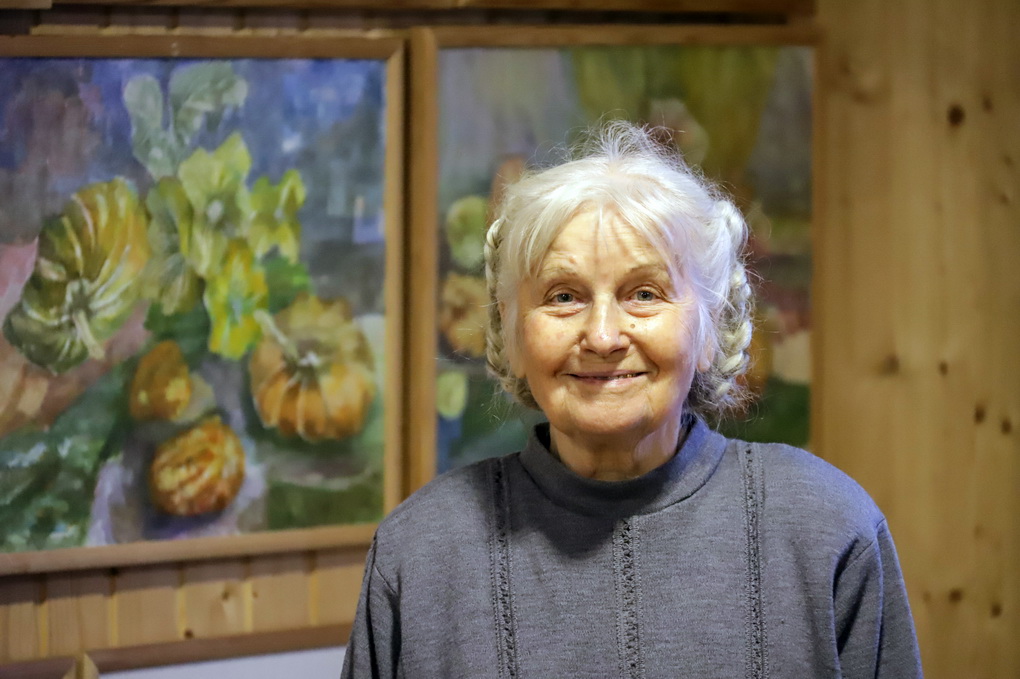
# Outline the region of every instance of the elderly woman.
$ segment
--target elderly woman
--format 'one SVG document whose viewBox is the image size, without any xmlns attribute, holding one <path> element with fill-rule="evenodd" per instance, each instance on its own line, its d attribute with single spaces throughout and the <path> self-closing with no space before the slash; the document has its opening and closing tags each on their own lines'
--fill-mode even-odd
<svg viewBox="0 0 1020 679">
<path fill-rule="evenodd" d="M 638 678 L 918 677 L 921 673 L 910 612 L 890 533 L 881 512 L 861 488 L 838 470 L 798 448 L 731 441 L 709 429 L 703 418 L 718 414 L 740 398 L 735 378 L 745 369 L 751 332 L 748 282 L 741 256 L 747 228 L 736 208 L 638 128 L 615 124 L 602 132 L 596 153 L 523 178 L 510 187 L 486 240 L 486 270 L 491 299 L 487 352 L 490 369 L 509 393 L 547 416 L 521 452 L 447 473 L 419 491 L 381 523 L 369 554 L 361 598 L 343 669 L 345 677 Z"/>
</svg>

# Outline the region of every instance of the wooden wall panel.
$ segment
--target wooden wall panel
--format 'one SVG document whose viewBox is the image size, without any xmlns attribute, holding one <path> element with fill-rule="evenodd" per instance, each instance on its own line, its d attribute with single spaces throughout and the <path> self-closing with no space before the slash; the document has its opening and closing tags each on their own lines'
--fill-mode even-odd
<svg viewBox="0 0 1020 679">
<path fill-rule="evenodd" d="M 171 565 L 124 568 L 114 578 L 114 624 L 116 632 L 114 641 L 116 646 L 135 646 L 180 639 L 183 635 L 180 628 L 178 595 L 181 578 L 180 567 Z"/>
<path fill-rule="evenodd" d="M 822 454 L 862 482 L 886 512 L 896 538 L 917 623 L 927 677 L 938 679 L 1020 677 L 1020 598 L 1017 587 L 1020 559 L 1020 444 L 1016 429 L 1020 412 L 1020 363 L 1016 352 L 1020 330 L 1020 215 L 1015 164 L 1020 158 L 1020 42 L 1020 4 L 1009 0 L 904 0 L 900 2 L 820 0 L 818 17 L 829 38 L 820 66 L 818 288 L 819 372 L 825 383 L 817 398 L 817 446 Z"/>
<path fill-rule="evenodd" d="M 312 622 L 310 617 L 311 601 L 309 578 L 310 558 L 307 554 L 284 554 L 262 556 L 252 560 L 250 567 L 252 618 L 251 630 L 257 632 L 277 631 L 311 626 Z"/>
<path fill-rule="evenodd" d="M 365 564 L 365 554 L 363 550 L 331 550 L 318 553 L 315 557 L 311 598 L 312 605 L 311 622 L 318 625 L 345 624 L 353 621 L 360 590 L 360 585 Z"/>
<path fill-rule="evenodd" d="M 240 634 L 251 631 L 247 612 L 250 608 L 245 595 L 248 590 L 246 582 L 246 564 L 239 560 L 223 560 L 182 565 L 181 591 L 183 619 L 181 623 L 184 638 L 210 638 Z"/>
<path fill-rule="evenodd" d="M 81 652 L 110 647 L 114 637 L 110 617 L 112 580 L 106 571 L 87 571 L 72 574 L 54 574 L 46 577 L 46 593 L 48 650 L 50 655 L 75 655 Z"/>
<path fill-rule="evenodd" d="M 44 613 L 41 604 L 44 598 L 42 580 L 41 576 L 17 576 L 13 577 L 0 578 L 0 664 L 11 661 L 25 660 L 46 656 L 46 649 L 40 642 L 41 636 L 39 632 L 43 624 L 41 617 Z"/>
</svg>

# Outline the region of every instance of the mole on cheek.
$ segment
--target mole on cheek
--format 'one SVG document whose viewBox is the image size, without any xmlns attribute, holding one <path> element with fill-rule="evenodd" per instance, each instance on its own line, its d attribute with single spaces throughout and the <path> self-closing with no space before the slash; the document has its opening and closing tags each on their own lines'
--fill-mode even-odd
<svg viewBox="0 0 1020 679">
<path fill-rule="evenodd" d="M 637 325 L 633 323 L 630 325 L 630 329 L 635 329 L 636 326 Z"/>
</svg>

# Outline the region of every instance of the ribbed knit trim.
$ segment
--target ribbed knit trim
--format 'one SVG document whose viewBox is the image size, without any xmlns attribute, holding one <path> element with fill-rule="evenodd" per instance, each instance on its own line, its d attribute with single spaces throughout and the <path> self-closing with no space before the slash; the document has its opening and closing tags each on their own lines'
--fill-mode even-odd
<svg viewBox="0 0 1020 679">
<path fill-rule="evenodd" d="M 492 491 L 493 507 L 489 549 L 495 624 L 497 643 L 499 675 L 501 679 L 516 679 L 519 675 L 516 638 L 516 624 L 513 612 L 511 581 L 510 522 L 510 485 L 506 477 L 505 458 L 492 461 Z"/>
<path fill-rule="evenodd" d="M 760 535 L 759 530 L 762 506 L 762 481 L 760 460 L 754 445 L 749 443 L 746 448 L 741 448 L 739 454 L 743 475 L 745 506 L 747 580 L 746 586 L 747 604 L 747 622 L 748 626 L 745 675 L 746 679 L 766 679 L 768 674 L 762 592 Z"/>
<path fill-rule="evenodd" d="M 638 541 L 637 531 L 630 519 L 622 519 L 615 525 L 613 537 L 613 559 L 617 598 L 617 644 L 619 660 L 619 676 L 624 679 L 644 679 L 644 664 L 639 631 L 640 590 L 639 583 L 639 570 L 637 565 Z"/>
<path fill-rule="evenodd" d="M 725 438 L 712 430 L 700 419 L 691 418 L 684 423 L 688 425 L 686 437 L 676 454 L 666 463 L 638 478 L 624 481 L 602 481 L 581 477 L 566 466 L 548 450 L 548 425 L 536 426 L 520 456 L 521 463 L 532 480 L 549 499 L 559 505 L 586 515 L 620 517 L 652 513 L 690 497 L 707 482 L 722 458 L 727 442 Z"/>
</svg>

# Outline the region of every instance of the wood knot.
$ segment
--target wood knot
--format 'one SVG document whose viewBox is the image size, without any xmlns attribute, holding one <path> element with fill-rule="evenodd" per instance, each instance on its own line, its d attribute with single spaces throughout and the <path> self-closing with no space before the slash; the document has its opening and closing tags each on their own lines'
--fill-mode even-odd
<svg viewBox="0 0 1020 679">
<path fill-rule="evenodd" d="M 987 93 L 983 95 L 982 102 L 983 109 L 987 112 L 991 112 L 993 109 L 993 103 L 991 97 Z"/>
<path fill-rule="evenodd" d="M 953 603 L 957 603 L 961 601 L 963 597 L 963 590 L 959 588 L 954 588 L 949 591 L 948 595 L 949 601 Z"/>
<path fill-rule="evenodd" d="M 951 127 L 958 127 L 965 121 L 965 109 L 959 104 L 954 104 L 949 107 L 947 114 L 947 119 Z"/>
<path fill-rule="evenodd" d="M 884 375 L 893 375 L 898 373 L 900 369 L 900 362 L 898 356 L 894 354 L 890 354 L 879 364 L 879 374 Z"/>
<path fill-rule="evenodd" d="M 975 423 L 980 424 L 984 422 L 986 418 L 986 409 L 984 404 L 976 404 L 974 411 L 974 419 Z"/>
<path fill-rule="evenodd" d="M 190 639 L 194 638 L 194 634 L 193 630 L 189 629 L 185 629 L 183 632 L 183 637 L 186 639 Z"/>
<path fill-rule="evenodd" d="M 948 363 L 945 361 L 940 361 L 938 365 L 938 370 L 941 375 L 948 375 Z"/>
<path fill-rule="evenodd" d="M 1011 433 L 1012 429 L 1012 425 L 1011 420 L 1007 418 L 1003 418 L 1001 422 L 1001 432 L 1007 435 Z"/>
<path fill-rule="evenodd" d="M 993 618 L 999 618 L 1002 614 L 1002 607 L 1001 603 L 997 602 L 993 602 L 990 608 L 990 616 Z"/>
</svg>

